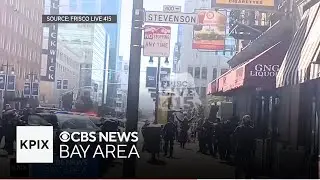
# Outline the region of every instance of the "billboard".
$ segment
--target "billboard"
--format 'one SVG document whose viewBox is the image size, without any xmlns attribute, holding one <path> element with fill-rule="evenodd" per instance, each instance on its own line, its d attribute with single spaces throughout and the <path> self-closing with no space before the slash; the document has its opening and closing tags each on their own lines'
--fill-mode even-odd
<svg viewBox="0 0 320 180">
<path fill-rule="evenodd" d="M 275 10 L 277 6 L 278 3 L 276 2 L 279 0 L 211 0 L 211 7 L 214 8 L 220 7 L 224 8 L 241 9 L 250 9 L 255 8 L 253 9 L 271 10 Z"/>
<path fill-rule="evenodd" d="M 218 12 L 214 10 L 197 10 L 198 14 L 199 24 L 194 26 L 193 33 L 193 37 L 192 48 L 194 49 L 214 51 L 217 50 L 224 50 L 225 48 L 226 28 L 227 22 L 227 18 L 222 12 Z"/>
<path fill-rule="evenodd" d="M 146 25 L 144 29 L 144 43 L 143 54 L 144 56 L 163 57 L 169 57 L 170 55 L 170 47 L 171 31 L 171 27 L 169 26 L 154 26 Z"/>
<path fill-rule="evenodd" d="M 156 88 L 156 84 L 157 78 L 156 79 L 157 73 L 157 67 L 147 67 L 146 74 L 146 87 L 149 88 Z"/>
</svg>

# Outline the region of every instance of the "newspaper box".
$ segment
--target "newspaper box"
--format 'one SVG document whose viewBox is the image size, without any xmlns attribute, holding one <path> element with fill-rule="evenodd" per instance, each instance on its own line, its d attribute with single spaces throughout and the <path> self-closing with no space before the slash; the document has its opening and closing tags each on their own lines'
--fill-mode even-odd
<svg viewBox="0 0 320 180">
<path fill-rule="evenodd" d="M 159 153 L 160 151 L 161 132 L 161 125 L 156 124 L 152 124 L 147 127 L 146 127 L 144 135 L 145 136 L 144 139 L 146 150 L 151 153 Z"/>
</svg>

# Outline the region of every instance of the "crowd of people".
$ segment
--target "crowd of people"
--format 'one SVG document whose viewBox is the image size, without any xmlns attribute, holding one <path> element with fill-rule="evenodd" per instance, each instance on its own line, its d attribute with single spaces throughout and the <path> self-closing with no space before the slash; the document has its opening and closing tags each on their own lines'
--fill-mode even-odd
<svg viewBox="0 0 320 180">
<path fill-rule="evenodd" d="M 168 116 L 168 122 L 163 126 L 161 135 L 164 143 L 161 147 L 164 154 L 167 158 L 172 158 L 174 154 L 174 142 L 179 143 L 181 149 L 185 149 L 188 142 L 192 142 L 196 137 L 199 145 L 198 153 L 209 155 L 215 158 L 232 163 L 236 164 L 236 177 L 241 177 L 244 173 L 247 178 L 251 178 L 254 151 L 255 135 L 253 124 L 250 116 L 248 115 L 243 116 L 241 120 L 237 117 L 222 120 L 217 117 L 217 110 L 215 113 L 211 113 L 208 118 L 205 119 L 204 112 L 199 112 L 190 117 L 187 112 L 183 113 L 184 118 L 179 118 L 177 113 L 173 113 Z M 142 131 L 151 123 L 147 121 L 142 130 Z M 147 147 L 144 145 L 143 150 Z"/>
</svg>

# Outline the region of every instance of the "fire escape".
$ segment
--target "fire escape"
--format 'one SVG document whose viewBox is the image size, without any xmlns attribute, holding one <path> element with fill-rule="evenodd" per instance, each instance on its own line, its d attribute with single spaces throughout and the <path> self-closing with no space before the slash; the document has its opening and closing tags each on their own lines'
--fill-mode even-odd
<svg viewBox="0 0 320 180">
<path fill-rule="evenodd" d="M 229 30 L 230 28 L 229 35 L 236 39 L 240 41 L 242 45 L 240 46 L 244 47 L 251 41 L 255 39 L 269 28 L 271 24 L 270 21 L 270 17 L 271 13 L 255 11 L 239 10 L 232 10 L 230 13 Z"/>
</svg>

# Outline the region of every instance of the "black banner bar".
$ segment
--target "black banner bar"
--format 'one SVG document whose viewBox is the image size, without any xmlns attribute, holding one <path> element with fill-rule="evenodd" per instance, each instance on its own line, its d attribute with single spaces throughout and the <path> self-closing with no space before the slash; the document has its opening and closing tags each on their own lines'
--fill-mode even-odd
<svg viewBox="0 0 320 180">
<path fill-rule="evenodd" d="M 117 23 L 117 15 L 42 15 L 42 23 Z"/>
</svg>

